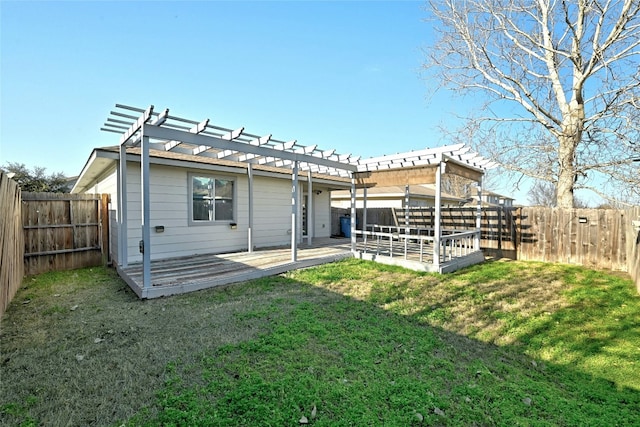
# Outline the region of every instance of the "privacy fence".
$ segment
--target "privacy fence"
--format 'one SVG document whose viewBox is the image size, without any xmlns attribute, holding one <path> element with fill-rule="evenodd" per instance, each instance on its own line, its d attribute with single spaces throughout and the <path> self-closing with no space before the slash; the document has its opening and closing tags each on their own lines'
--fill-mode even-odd
<svg viewBox="0 0 640 427">
<path fill-rule="evenodd" d="M 22 193 L 22 222 L 24 233 L 24 256 L 25 274 L 31 275 L 49 271 L 56 271 L 101 265 L 108 255 L 108 239 L 102 236 L 108 236 L 108 218 L 103 207 L 103 199 L 102 195 L 47 193 Z"/>
<path fill-rule="evenodd" d="M 640 290 L 640 233 L 632 222 L 640 220 L 640 207 L 625 210 L 579 209 L 561 209 L 530 207 L 519 208 L 483 207 L 481 214 L 481 247 L 487 255 L 516 259 L 577 264 L 595 268 L 629 272 Z M 433 228 L 435 217 L 432 206 L 408 209 L 378 208 L 367 209 L 367 224 L 391 225 Z M 477 211 L 475 207 L 453 207 L 441 209 L 443 229 L 470 230 L 475 229 Z M 348 209 L 332 208 L 332 230 L 334 234 L 340 234 L 340 217 L 350 214 Z M 363 209 L 357 209 L 356 218 L 359 229 L 363 221 Z"/>
<path fill-rule="evenodd" d="M 634 278 L 637 288 L 639 294 L 640 292 L 640 207 L 634 207 L 636 208 L 626 210 L 625 213 L 628 219 L 625 223 L 627 240 L 626 242 L 627 252 L 628 273 Z"/>
<path fill-rule="evenodd" d="M 4 173 L 0 172 L 0 318 L 4 312 L 21 284 L 24 273 L 23 261 L 24 255 L 24 244 L 21 220 L 21 192 L 19 186 L 12 180 L 7 177 Z"/>
</svg>

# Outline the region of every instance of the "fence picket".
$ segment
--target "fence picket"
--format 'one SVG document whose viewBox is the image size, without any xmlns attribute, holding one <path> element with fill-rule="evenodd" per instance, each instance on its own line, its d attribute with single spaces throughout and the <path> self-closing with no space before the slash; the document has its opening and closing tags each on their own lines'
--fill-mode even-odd
<svg viewBox="0 0 640 427">
<path fill-rule="evenodd" d="M 23 259 L 24 255 L 24 244 L 21 217 L 22 210 L 21 203 L 21 191 L 16 182 L 8 178 L 4 173 L 0 172 L 0 288 L 0 319 L 5 311 L 21 284 L 24 273 Z"/>
</svg>

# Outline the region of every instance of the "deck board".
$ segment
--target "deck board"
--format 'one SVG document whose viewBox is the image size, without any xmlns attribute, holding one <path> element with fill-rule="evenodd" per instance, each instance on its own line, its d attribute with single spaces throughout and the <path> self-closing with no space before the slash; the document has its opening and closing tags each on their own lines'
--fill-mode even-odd
<svg viewBox="0 0 640 427">
<path fill-rule="evenodd" d="M 143 287 L 143 271 L 141 263 L 133 264 L 125 268 L 117 267 L 119 273 L 140 298 L 154 298 L 189 292 L 283 273 L 287 271 L 328 263 L 354 256 L 388 264 L 398 265 L 420 271 L 448 272 L 482 260 L 482 253 L 453 259 L 438 266 L 433 265 L 433 246 L 425 244 L 423 248 L 423 258 L 421 262 L 419 244 L 411 239 L 407 243 L 407 251 L 405 257 L 404 242 L 392 241 L 384 241 L 368 240 L 365 246 L 364 240 L 358 239 L 356 252 L 352 253 L 350 239 L 316 239 L 312 245 L 302 244 L 298 245 L 297 260 L 291 261 L 291 250 L 288 246 L 247 252 L 198 255 L 151 261 L 151 286 Z"/>
<path fill-rule="evenodd" d="M 352 256 L 349 239 L 316 239 L 312 245 L 299 244 L 296 263 L 291 260 L 291 248 L 281 247 L 250 252 L 199 255 L 151 261 L 151 278 L 152 286 L 144 288 L 142 281 L 143 269 L 141 263 L 132 264 L 125 268 L 119 268 L 118 272 L 141 298 L 152 298 L 187 292 L 281 273 L 290 270 L 325 263 Z"/>
</svg>

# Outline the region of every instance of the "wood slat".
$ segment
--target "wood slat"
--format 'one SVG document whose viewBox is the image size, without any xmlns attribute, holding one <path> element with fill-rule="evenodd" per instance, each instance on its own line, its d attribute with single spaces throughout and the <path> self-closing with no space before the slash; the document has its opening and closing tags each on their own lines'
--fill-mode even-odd
<svg viewBox="0 0 640 427">
<path fill-rule="evenodd" d="M 22 228 L 22 212 L 21 191 L 16 182 L 8 178 L 4 173 L 0 172 L 0 227 L 0 319 L 20 286 L 24 275 L 24 238 Z"/>
</svg>

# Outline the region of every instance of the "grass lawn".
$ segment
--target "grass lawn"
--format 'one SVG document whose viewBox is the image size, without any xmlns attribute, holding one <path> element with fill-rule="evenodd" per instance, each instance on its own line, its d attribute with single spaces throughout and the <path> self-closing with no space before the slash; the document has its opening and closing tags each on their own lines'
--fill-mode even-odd
<svg viewBox="0 0 640 427">
<path fill-rule="evenodd" d="M 358 260 L 349 260 L 274 277 L 163 299 L 139 301 L 113 271 L 99 268 L 47 274 L 27 279 L 0 323 L 0 425 L 215 426 L 298 426 L 430 425 L 637 426 L 640 419 L 640 299 L 629 277 L 572 266 L 530 262 L 494 261 L 446 275 L 424 274 Z"/>
</svg>

